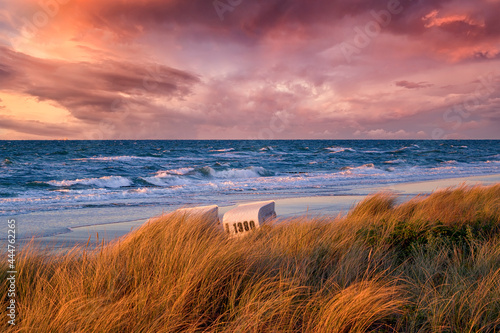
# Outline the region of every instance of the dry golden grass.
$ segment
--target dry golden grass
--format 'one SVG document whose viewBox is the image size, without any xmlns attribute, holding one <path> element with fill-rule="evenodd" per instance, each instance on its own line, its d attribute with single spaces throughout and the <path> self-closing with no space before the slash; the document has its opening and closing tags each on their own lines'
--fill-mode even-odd
<svg viewBox="0 0 500 333">
<path fill-rule="evenodd" d="M 395 198 L 389 194 L 377 194 L 360 203 L 344 218 L 298 218 L 264 227 L 242 239 L 228 239 L 218 226 L 172 214 L 155 219 L 119 241 L 92 249 L 76 248 L 65 254 L 55 255 L 32 246 L 24 248 L 18 259 L 18 325 L 10 328 L 3 313 L 0 330 L 16 332 L 366 332 L 500 332 L 500 185 L 486 187 L 463 187 L 442 191 L 395 206 Z M 4 263 L 0 271 L 3 290 L 7 290 L 6 277 L 7 268 Z M 6 293 L 2 293 L 2 303 L 6 302 Z"/>
</svg>

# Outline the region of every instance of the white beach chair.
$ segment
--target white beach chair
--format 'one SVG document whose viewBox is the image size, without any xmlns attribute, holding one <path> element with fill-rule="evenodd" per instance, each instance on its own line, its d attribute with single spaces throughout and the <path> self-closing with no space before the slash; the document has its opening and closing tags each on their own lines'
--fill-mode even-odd
<svg viewBox="0 0 500 333">
<path fill-rule="evenodd" d="M 239 206 L 225 213 L 223 217 L 223 226 L 226 233 L 231 237 L 242 236 L 258 228 L 266 222 L 276 217 L 275 206 L 275 201 L 263 201 L 261 202 L 257 202 L 239 205 Z"/>
<path fill-rule="evenodd" d="M 201 206 L 189 208 L 184 208 L 178 209 L 175 213 L 183 214 L 186 217 L 192 218 L 193 217 L 205 219 L 209 222 L 213 222 L 215 224 L 220 224 L 218 213 L 218 205 L 210 205 L 208 206 Z"/>
</svg>

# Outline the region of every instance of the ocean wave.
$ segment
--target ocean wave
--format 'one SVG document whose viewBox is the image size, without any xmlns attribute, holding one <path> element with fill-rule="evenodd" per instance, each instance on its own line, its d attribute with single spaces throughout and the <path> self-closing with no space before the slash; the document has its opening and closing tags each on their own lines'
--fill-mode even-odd
<svg viewBox="0 0 500 333">
<path fill-rule="evenodd" d="M 413 144 L 409 146 L 404 146 L 398 149 L 391 151 L 391 153 L 399 153 L 403 152 L 407 150 L 414 149 L 419 149 L 420 147 L 420 146 L 416 144 Z"/>
<path fill-rule="evenodd" d="M 431 168 L 416 166 L 391 168 L 392 164 L 381 167 L 372 163 L 348 166 L 341 169 L 313 172 L 309 170 L 304 173 L 294 170 L 272 174 L 265 168 L 257 167 L 217 170 L 210 167 L 199 168 L 182 175 L 170 174 L 166 172 L 160 172 L 149 177 L 143 177 L 144 183 L 136 179 L 134 187 L 118 188 L 72 187 L 62 187 L 73 184 L 79 180 L 59 182 L 55 190 L 34 189 L 24 192 L 20 197 L 0 197 L 0 216 L 11 215 L 26 212 L 80 208 L 84 205 L 94 204 L 114 206 L 118 204 L 131 204 L 156 203 L 160 204 L 193 200 L 218 198 L 222 200 L 230 193 L 242 192 L 243 196 L 251 192 L 270 193 L 279 197 L 287 193 L 312 193 L 312 188 L 338 191 L 366 186 L 372 184 L 381 184 L 392 182 L 418 181 L 472 175 L 498 173 L 500 160 L 489 163 L 459 164 L 441 164 L 437 167 Z M 87 184 L 97 180 L 106 181 L 105 177 L 82 181 Z"/>
<path fill-rule="evenodd" d="M 42 188 L 50 188 L 50 184 L 46 183 L 48 182 L 38 181 L 29 181 L 31 182 L 27 182 L 26 185 L 27 187 Z"/>
<path fill-rule="evenodd" d="M 167 174 L 161 174 L 163 175 L 158 175 L 150 177 L 139 177 L 143 180 L 150 184 L 157 186 L 183 186 L 188 184 L 190 182 L 186 179 L 183 179 L 178 176 Z"/>
<path fill-rule="evenodd" d="M 371 175 L 378 174 L 382 174 L 386 172 L 378 168 L 377 169 L 373 163 L 369 163 L 361 166 L 355 167 L 349 167 L 351 166 L 344 167 L 340 169 L 340 174 L 343 175 L 364 175 L 368 174 Z"/>
<path fill-rule="evenodd" d="M 382 154 L 387 153 L 386 151 L 376 150 L 366 150 L 361 152 L 365 153 L 378 154 Z"/>
<path fill-rule="evenodd" d="M 228 148 L 226 149 L 217 149 L 209 150 L 209 152 L 228 152 L 236 150 L 233 148 Z"/>
<path fill-rule="evenodd" d="M 391 160 L 385 161 L 382 163 L 389 164 L 397 164 L 406 163 L 406 160 L 404 159 L 397 159 L 395 160 Z"/>
<path fill-rule="evenodd" d="M 374 164 L 373 163 L 369 163 L 361 166 L 355 167 L 349 166 L 343 167 L 340 169 L 341 171 L 346 170 L 363 169 L 371 168 L 375 168 Z"/>
<path fill-rule="evenodd" d="M 233 151 L 235 152 L 221 152 L 215 153 L 209 156 L 215 157 L 228 158 L 232 158 L 237 159 L 242 157 L 242 155 L 246 155 L 249 153 L 246 153 L 238 151 Z"/>
<path fill-rule="evenodd" d="M 171 170 L 158 171 L 156 174 L 156 176 L 161 178 L 170 175 L 185 175 L 190 173 L 194 171 L 195 169 L 191 167 L 182 167 L 184 168 L 169 169 Z"/>
<path fill-rule="evenodd" d="M 81 185 L 91 186 L 95 186 L 109 188 L 116 188 L 129 186 L 133 183 L 130 179 L 120 176 L 107 176 L 99 178 L 88 178 L 72 180 L 64 180 L 60 181 L 52 180 L 45 183 L 53 186 L 62 187 L 66 187 L 78 184 Z"/>
<path fill-rule="evenodd" d="M 121 156 L 105 156 L 97 157 L 81 158 L 71 159 L 74 161 L 100 161 L 104 162 L 115 161 L 122 161 L 126 162 L 134 160 L 158 160 L 161 155 L 159 154 L 150 154 L 150 156 L 129 156 L 125 155 Z M 159 156 L 157 157 L 154 156 Z"/>
<path fill-rule="evenodd" d="M 141 177 L 139 178 L 153 185 L 160 186 L 182 186 L 188 184 L 189 182 L 187 178 L 181 178 L 181 176 L 189 175 L 194 173 L 195 169 L 191 167 L 184 167 L 182 168 L 173 169 L 165 170 L 161 170 L 157 172 L 154 176 L 148 177 Z"/>
<path fill-rule="evenodd" d="M 237 178 L 249 178 L 262 177 L 271 176 L 274 174 L 262 167 L 256 167 L 252 166 L 247 168 L 241 169 L 233 169 L 223 170 L 217 171 L 211 168 L 210 175 L 216 178 L 230 179 Z"/>
<path fill-rule="evenodd" d="M 234 169 L 216 170 L 208 166 L 207 166 L 196 169 L 192 168 L 183 168 L 159 171 L 154 176 L 148 177 L 141 177 L 139 178 L 153 185 L 160 186 L 186 185 L 209 178 L 222 179 L 241 179 L 263 177 L 273 176 L 273 173 L 262 167 L 257 167 L 253 166 L 242 169 Z"/>
<path fill-rule="evenodd" d="M 197 170 L 198 173 L 205 177 L 214 178 L 227 179 L 250 178 L 262 177 L 271 176 L 275 174 L 262 167 L 258 167 L 252 166 L 246 168 L 240 169 L 234 169 L 216 170 L 208 166 L 206 166 L 198 169 Z"/>
<path fill-rule="evenodd" d="M 1 163 L 1 165 L 5 165 L 5 166 L 13 164 L 12 160 L 8 158 L 5 158 Z"/>
<path fill-rule="evenodd" d="M 324 148 L 332 153 L 340 153 L 346 151 L 351 152 L 355 152 L 357 151 L 351 148 L 337 147 L 326 147 L 328 148 Z"/>
<path fill-rule="evenodd" d="M 377 185 L 382 184 L 500 173 L 500 142 L 460 141 L 445 142 L 423 141 L 332 141 L 312 140 L 308 141 L 230 142 L 209 142 L 200 144 L 193 142 L 144 142 L 134 147 L 132 142 L 115 143 L 101 142 L 74 142 L 68 147 L 60 148 L 58 143 L 51 149 L 51 143 L 10 143 L 3 146 L 0 162 L 0 180 L 3 186 L 0 196 L 0 216 L 10 216 L 32 212 L 80 209 L 94 205 L 99 207 L 126 204 L 169 206 L 188 202 L 230 203 L 250 197 L 262 197 L 277 198 L 298 195 L 330 195 L 359 189 L 370 184 Z M 65 150 L 70 154 L 58 156 L 46 156 L 46 152 Z M 467 149 L 459 146 L 468 145 Z"/>
</svg>

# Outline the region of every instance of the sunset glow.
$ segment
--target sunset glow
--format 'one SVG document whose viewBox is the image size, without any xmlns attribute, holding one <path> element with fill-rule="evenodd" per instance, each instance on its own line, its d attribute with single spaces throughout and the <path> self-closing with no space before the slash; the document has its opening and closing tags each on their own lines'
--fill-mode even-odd
<svg viewBox="0 0 500 333">
<path fill-rule="evenodd" d="M 255 1 L 243 0 L 193 1 L 179 0 L 0 0 L 0 139 L 394 139 L 500 139 L 500 0 L 385 1 L 361 0 L 288 0 Z"/>
</svg>

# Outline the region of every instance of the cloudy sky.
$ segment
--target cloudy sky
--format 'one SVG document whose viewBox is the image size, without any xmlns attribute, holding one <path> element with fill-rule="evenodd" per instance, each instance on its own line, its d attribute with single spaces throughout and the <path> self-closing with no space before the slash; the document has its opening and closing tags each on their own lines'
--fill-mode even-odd
<svg viewBox="0 0 500 333">
<path fill-rule="evenodd" d="M 121 0 L 0 0 L 0 139 L 319 139 L 382 139 L 500 138 L 500 0 Z"/>
</svg>

